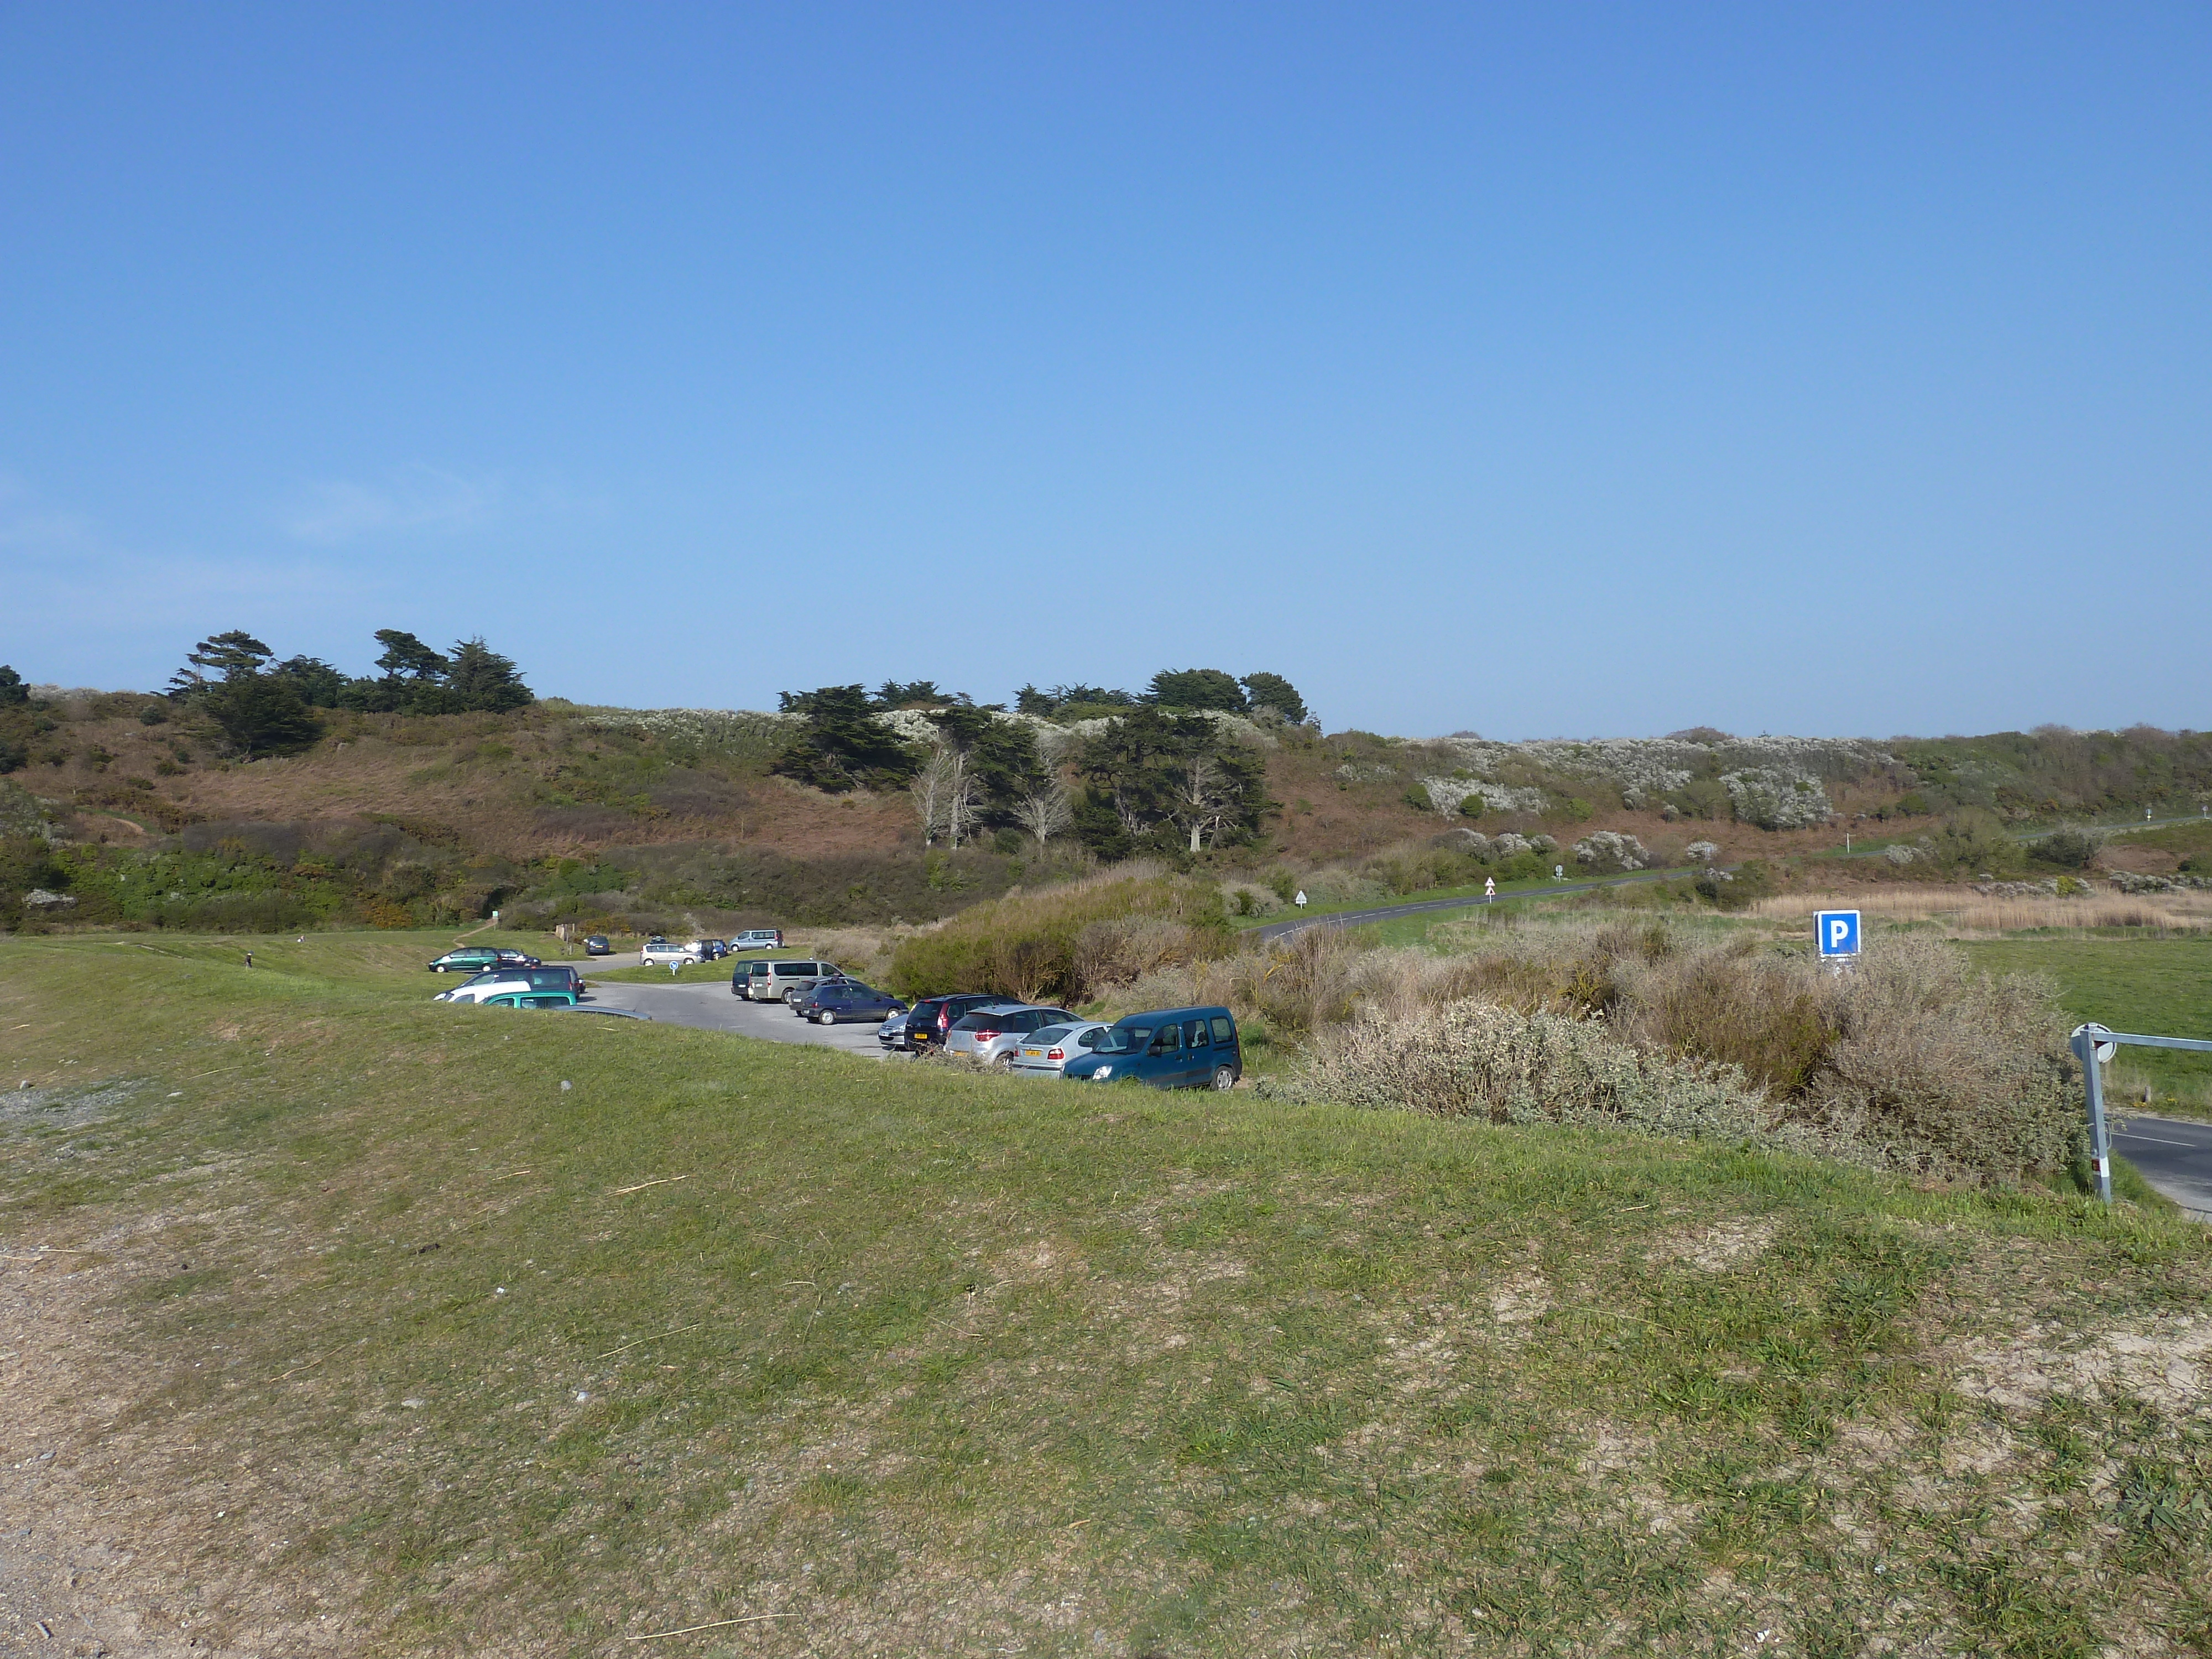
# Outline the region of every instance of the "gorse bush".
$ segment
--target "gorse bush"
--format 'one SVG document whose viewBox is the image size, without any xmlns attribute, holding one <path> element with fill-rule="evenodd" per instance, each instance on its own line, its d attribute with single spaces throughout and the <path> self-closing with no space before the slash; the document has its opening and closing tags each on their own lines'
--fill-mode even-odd
<svg viewBox="0 0 2212 1659">
<path fill-rule="evenodd" d="M 1988 979 L 1942 942 L 1902 936 L 1874 939 L 1856 970 L 1838 975 L 1811 962 L 1730 943 L 1686 948 L 1662 925 L 1614 923 L 1590 930 L 1504 935 L 1462 957 L 1358 950 L 1347 942 L 1308 944 L 1291 976 L 1313 1027 L 1349 1016 L 1349 1025 L 1320 1030 L 1287 1089 L 1346 1101 L 1454 1114 L 1479 1110 L 1500 1121 L 1613 1122 L 1651 1132 L 1747 1137 L 1917 1172 L 2004 1177 L 2060 1170 L 2080 1154 L 2078 1076 L 2050 986 L 2032 978 Z"/>
<path fill-rule="evenodd" d="M 989 991 L 1030 1001 L 1054 1000 L 1066 1003 L 1086 1000 L 1097 988 L 1135 977 L 1167 960 L 1194 961 L 1226 953 L 1231 945 L 1219 891 L 1212 884 L 1173 876 L 1156 866 L 1141 863 L 1034 893 L 1018 893 L 966 909 L 939 927 L 903 940 L 892 957 L 889 980 L 900 994 L 915 996 L 956 991 Z"/>
<path fill-rule="evenodd" d="M 1327 1040 L 1291 1079 L 1262 1083 L 1262 1093 L 1278 1098 L 1322 1098 L 1352 1106 L 1408 1108 L 1443 1116 L 1472 1115 L 1498 1123 L 1549 1123 L 1632 1128 L 1650 1133 L 1743 1141 L 1769 1138 L 1778 1129 L 1765 1103 L 1731 1068 L 1643 1053 L 1613 1038 L 1599 1023 L 1547 1012 L 1529 1014 L 1494 1006 L 1463 1003 L 1428 1008 L 1399 1018 L 1369 1017 Z"/>
</svg>

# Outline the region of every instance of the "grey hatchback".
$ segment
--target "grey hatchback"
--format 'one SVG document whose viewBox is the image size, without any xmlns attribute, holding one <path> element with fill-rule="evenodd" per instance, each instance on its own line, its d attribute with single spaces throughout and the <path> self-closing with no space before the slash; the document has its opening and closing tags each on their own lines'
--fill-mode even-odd
<svg viewBox="0 0 2212 1659">
<path fill-rule="evenodd" d="M 963 1056 L 994 1069 L 1008 1069 L 1013 1054 L 1024 1037 L 1042 1028 L 1072 1022 L 1075 1017 L 1063 1009 L 1007 1002 L 974 1010 L 953 1022 L 945 1036 L 945 1053 Z"/>
</svg>

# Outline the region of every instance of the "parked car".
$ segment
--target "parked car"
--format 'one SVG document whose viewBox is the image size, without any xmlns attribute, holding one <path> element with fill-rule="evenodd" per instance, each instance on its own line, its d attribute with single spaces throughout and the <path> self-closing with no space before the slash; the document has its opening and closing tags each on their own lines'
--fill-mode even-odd
<svg viewBox="0 0 2212 1659">
<path fill-rule="evenodd" d="M 696 953 L 696 959 L 702 961 L 717 960 L 729 953 L 726 941 L 717 938 L 702 938 L 686 941 L 684 948 Z"/>
<path fill-rule="evenodd" d="M 599 957 L 613 954 L 613 948 L 605 935 L 594 934 L 586 937 L 583 942 L 587 957 Z"/>
<path fill-rule="evenodd" d="M 427 964 L 430 971 L 441 973 L 464 972 L 473 974 L 499 965 L 501 952 L 490 947 L 461 947 L 448 951 Z"/>
<path fill-rule="evenodd" d="M 836 963 L 824 961 L 771 961 L 768 975 L 753 981 L 753 1000 L 782 1000 L 787 1004 L 824 982 L 845 977 Z"/>
<path fill-rule="evenodd" d="M 744 931 L 730 940 L 730 949 L 733 953 L 779 950 L 785 945 L 782 930 L 775 928 L 757 928 Z"/>
<path fill-rule="evenodd" d="M 1104 1022 L 1077 1022 L 1073 1024 L 1048 1025 L 1028 1035 L 1013 1051 L 1007 1068 L 1015 1074 L 1060 1077 L 1067 1060 L 1088 1055 L 1103 1033 L 1110 1029 Z"/>
<path fill-rule="evenodd" d="M 878 1029 L 877 1035 L 878 1042 L 886 1049 L 895 1051 L 902 1050 L 909 1013 L 902 1012 L 890 1015 Z"/>
<path fill-rule="evenodd" d="M 543 965 L 542 958 L 515 950 L 501 948 L 496 951 L 496 965 L 502 968 L 536 968 Z"/>
<path fill-rule="evenodd" d="M 1006 1069 L 1012 1053 L 1030 1033 L 1044 1027 L 1073 1020 L 1076 1017 L 1064 1009 L 1015 1003 L 975 1009 L 951 1023 L 945 1039 L 946 1053 L 964 1056 L 990 1068 Z"/>
<path fill-rule="evenodd" d="M 702 959 L 692 945 L 673 945 L 664 940 L 658 943 L 648 942 L 641 949 L 640 954 L 641 965 L 657 966 L 697 962 Z"/>
<path fill-rule="evenodd" d="M 577 1006 L 576 1000 L 571 994 L 556 990 L 536 990 L 520 988 L 507 991 L 483 999 L 480 1006 L 541 1009 L 552 1008 L 571 1008 Z"/>
<path fill-rule="evenodd" d="M 901 1000 L 856 981 L 843 978 L 822 983 L 797 1000 L 793 1011 L 800 1017 L 827 1026 L 844 1021 L 878 1022 L 905 1011 L 907 1005 Z"/>
<path fill-rule="evenodd" d="M 980 1007 L 994 1005 L 1012 1006 L 1007 999 L 995 994 L 962 994 L 917 1000 L 912 1006 L 902 1037 L 902 1045 L 907 1051 L 922 1054 L 933 1045 L 941 1044 L 954 1021 Z"/>
<path fill-rule="evenodd" d="M 1138 1082 L 1157 1088 L 1208 1087 L 1226 1091 L 1242 1077 L 1241 1048 L 1233 1017 L 1225 1007 L 1208 1006 L 1156 1011 L 1124 1017 L 1099 1037 L 1090 1055 L 1064 1062 L 1063 1079 L 1104 1082 Z"/>
<path fill-rule="evenodd" d="M 746 1000 L 753 1000 L 752 988 L 756 982 L 764 985 L 773 963 L 764 959 L 736 962 L 733 967 L 732 981 L 732 994 Z"/>
<path fill-rule="evenodd" d="M 551 967 L 492 969 L 478 975 L 460 985 L 437 995 L 433 1000 L 457 1002 L 482 1002 L 499 993 L 512 990 L 557 990 L 580 1000 L 586 988 L 580 975 L 572 968 L 557 965 Z"/>
</svg>

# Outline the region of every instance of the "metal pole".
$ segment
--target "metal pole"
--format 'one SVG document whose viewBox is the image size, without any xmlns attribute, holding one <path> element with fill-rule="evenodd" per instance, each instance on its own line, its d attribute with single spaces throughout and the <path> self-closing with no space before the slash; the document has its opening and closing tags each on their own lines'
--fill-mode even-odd
<svg viewBox="0 0 2212 1659">
<path fill-rule="evenodd" d="M 2074 1032 L 2070 1045 L 2083 1067 L 2090 1133 L 2092 1166 L 2100 1200 L 2109 1206 L 2112 1198 L 2109 1139 L 2104 1104 L 2100 1064 L 2096 1051 L 2098 1043 L 2108 1036 L 2101 1027 L 2087 1024 Z"/>
</svg>

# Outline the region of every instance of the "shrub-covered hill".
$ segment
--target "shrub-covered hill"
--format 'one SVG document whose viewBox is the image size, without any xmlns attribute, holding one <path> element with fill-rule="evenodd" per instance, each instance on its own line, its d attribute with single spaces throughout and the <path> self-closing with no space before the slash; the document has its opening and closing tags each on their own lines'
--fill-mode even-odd
<svg viewBox="0 0 2212 1659">
<path fill-rule="evenodd" d="M 2145 730 L 1915 740 L 1738 738 L 1702 729 L 1663 738 L 1497 743 L 1470 735 L 1413 740 L 1292 724 L 1273 714 L 1077 702 L 1003 715 L 963 704 L 862 714 L 878 764 L 855 771 L 821 748 L 826 722 L 805 712 L 596 709 L 552 700 L 459 714 L 323 706 L 289 754 L 249 758 L 210 703 L 136 693 L 17 687 L 0 719 L 0 927 L 82 924 L 291 927 L 342 919 L 397 925 L 465 920 L 501 907 L 516 919 L 707 929 L 757 924 L 916 921 L 1133 853 L 1188 859 L 1220 874 L 1403 855 L 1426 844 L 1552 847 L 1537 862 L 1672 865 L 1698 854 L 1722 864 L 1825 851 L 1854 831 L 1900 842 L 1894 865 L 1863 866 L 1863 875 L 2012 872 L 2026 857 L 2007 832 L 2023 822 L 2183 812 L 2212 797 L 2212 738 Z M 1028 829 L 1012 805 L 945 808 L 970 786 L 945 751 L 958 744 L 992 787 L 1045 814 Z M 1212 790 L 1224 805 L 1213 818 L 1177 806 L 1178 792 Z M 1177 732 L 1199 732 L 1200 752 L 1177 758 Z M 992 731 L 1020 738 L 994 757 Z"/>
</svg>

